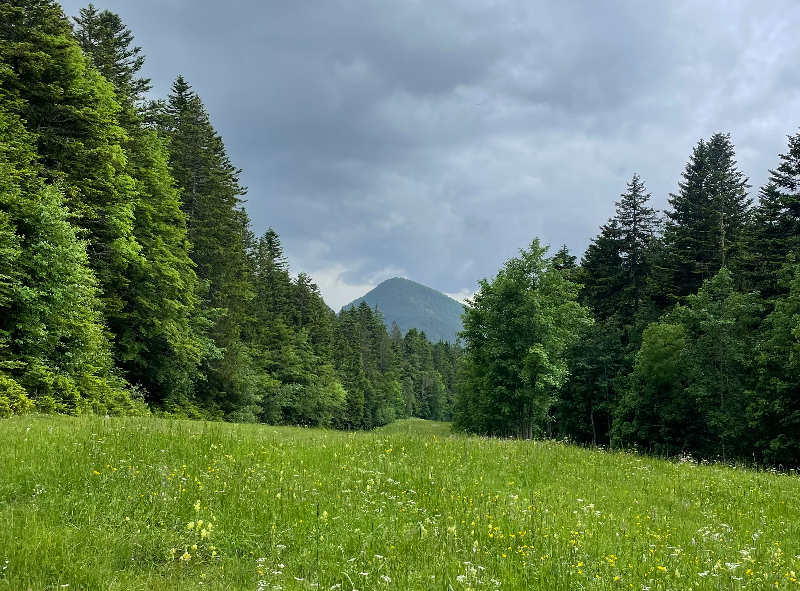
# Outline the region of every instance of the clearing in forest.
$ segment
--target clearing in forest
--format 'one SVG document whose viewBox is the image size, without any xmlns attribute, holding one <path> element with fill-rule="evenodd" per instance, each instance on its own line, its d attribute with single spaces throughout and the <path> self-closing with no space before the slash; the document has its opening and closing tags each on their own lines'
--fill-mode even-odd
<svg viewBox="0 0 800 591">
<path fill-rule="evenodd" d="M 0 421 L 0 591 L 59 589 L 322 589 L 329 590 L 490 589 L 800 589 L 800 477 L 583 449 L 549 441 L 517 441 L 449 436 L 449 425 L 409 419 L 369 433 L 135 418 L 79 418 L 24 416 Z"/>
</svg>

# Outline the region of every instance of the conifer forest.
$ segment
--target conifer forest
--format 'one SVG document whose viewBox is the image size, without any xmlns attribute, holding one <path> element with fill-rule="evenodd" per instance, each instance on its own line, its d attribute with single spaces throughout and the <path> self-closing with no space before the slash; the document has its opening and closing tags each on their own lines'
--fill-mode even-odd
<svg viewBox="0 0 800 591">
<path fill-rule="evenodd" d="M 155 100 L 141 71 L 145 57 L 119 15 L 90 5 L 69 18 L 52 0 L 1 0 L 0 5 L 0 414 L 136 415 L 367 431 L 409 417 L 452 422 L 454 430 L 499 437 L 565 439 L 579 444 L 673 456 L 787 467 L 800 466 L 800 131 L 787 122 L 788 141 L 763 187 L 753 187 L 737 163 L 734 140 L 725 130 L 696 142 L 664 212 L 651 207 L 646 181 L 634 173 L 615 199 L 616 210 L 580 258 L 565 247 L 551 250 L 535 238 L 490 279 L 482 279 L 463 316 L 464 329 L 456 343 L 430 341 L 423 331 L 386 327 L 381 311 L 364 304 L 334 313 L 311 276 L 292 273 L 277 232 L 254 235 L 245 205 L 246 190 L 206 107 L 188 80 L 178 74 L 168 95 Z"/>
</svg>

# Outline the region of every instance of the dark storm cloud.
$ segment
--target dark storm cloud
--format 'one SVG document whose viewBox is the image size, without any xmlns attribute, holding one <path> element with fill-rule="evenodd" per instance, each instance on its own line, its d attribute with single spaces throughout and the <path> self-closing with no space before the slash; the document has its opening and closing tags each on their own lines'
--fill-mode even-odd
<svg viewBox="0 0 800 591">
<path fill-rule="evenodd" d="M 449 293 L 466 293 L 534 237 L 581 252 L 613 210 L 613 204 L 635 171 L 645 179 L 658 207 L 664 207 L 696 140 L 718 131 L 732 132 L 741 167 L 757 188 L 800 123 L 800 84 L 798 73 L 800 6 L 787 0 L 682 2 L 458 0 L 323 0 L 311 1 L 97 0 L 99 6 L 119 13 L 147 54 L 146 74 L 154 79 L 156 95 L 164 96 L 176 74 L 183 73 L 203 98 L 249 190 L 247 208 L 259 233 L 271 225 L 281 234 L 294 268 L 312 273 L 332 307 L 344 304 L 387 276 L 402 275 Z M 65 11 L 74 15 L 81 4 L 69 0 Z"/>
</svg>

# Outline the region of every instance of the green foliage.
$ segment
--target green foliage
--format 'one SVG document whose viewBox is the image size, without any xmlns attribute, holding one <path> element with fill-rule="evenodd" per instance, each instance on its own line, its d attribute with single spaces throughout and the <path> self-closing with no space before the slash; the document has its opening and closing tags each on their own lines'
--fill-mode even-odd
<svg viewBox="0 0 800 591">
<path fill-rule="evenodd" d="M 0 418 L 6 418 L 14 414 L 23 414 L 28 411 L 33 407 L 33 403 L 28 399 L 25 389 L 16 381 L 12 377 L 0 372 Z"/>
<path fill-rule="evenodd" d="M 107 10 L 100 11 L 91 3 L 85 8 L 80 9 L 78 16 L 73 19 L 76 25 L 74 34 L 85 54 L 91 56 L 92 63 L 103 76 L 114 85 L 121 103 L 128 106 L 143 100 L 143 95 L 152 88 L 149 84 L 150 80 L 136 77 L 144 64 L 145 58 L 140 53 L 142 48 L 133 46 L 133 33 L 123 24 L 119 16 Z"/>
<path fill-rule="evenodd" d="M 491 281 L 484 279 L 468 308 L 433 290 L 395 277 L 335 315 L 308 274 L 292 275 L 277 232 L 254 238 L 241 198 L 246 192 L 203 103 L 180 76 L 166 101 L 144 104 L 150 81 L 139 77 L 145 59 L 119 15 L 88 5 L 70 24 L 53 0 L 0 1 L 0 417 L 36 410 L 63 414 L 148 412 L 173 416 L 368 430 L 408 417 L 453 421 L 460 430 L 529 438 L 536 432 L 559 435 L 586 444 L 631 446 L 667 454 L 689 452 L 703 458 L 750 458 L 771 464 L 800 465 L 800 266 L 800 134 L 794 134 L 751 211 L 746 177 L 738 170 L 730 135 L 717 134 L 695 146 L 676 195 L 671 196 L 664 232 L 641 178 L 634 174 L 614 213 L 578 264 L 565 245 L 550 259 L 537 241 L 506 264 Z M 198 537 L 194 532 L 176 538 L 185 546 Z"/>
<path fill-rule="evenodd" d="M 658 276 L 660 288 L 665 297 L 675 301 L 697 292 L 704 281 L 711 278 L 723 267 L 730 269 L 736 277 L 742 266 L 744 255 L 744 238 L 750 215 L 749 208 L 751 201 L 747 196 L 748 180 L 736 167 L 734 147 L 728 134 L 716 133 L 706 142 L 701 140 L 694 149 L 690 160 L 682 174 L 679 193 L 671 195 L 670 203 L 672 210 L 666 212 L 667 218 L 664 240 L 668 255 Z"/>
<path fill-rule="evenodd" d="M 122 146 L 126 155 L 125 171 L 135 182 L 134 188 L 137 198 L 133 212 L 135 222 L 133 234 L 140 247 L 139 257 L 125 270 L 126 282 L 120 292 L 127 305 L 122 312 L 109 318 L 109 328 L 116 337 L 115 358 L 129 382 L 143 388 L 149 402 L 159 407 L 183 407 L 192 405 L 194 375 L 204 351 L 213 350 L 196 320 L 199 304 L 199 286 L 189 254 L 190 245 L 178 190 L 168 164 L 169 156 L 165 141 L 145 125 L 134 106 L 149 88 L 147 80 L 135 77 L 145 62 L 139 47 L 132 47 L 133 36 L 115 13 L 98 10 L 91 4 L 77 16 L 75 34 L 84 52 L 106 79 L 112 82 L 121 106 L 120 121 L 126 133 Z"/>
<path fill-rule="evenodd" d="M 112 320 L 124 314 L 127 303 L 121 291 L 128 284 L 127 267 L 138 260 L 140 247 L 134 236 L 133 220 L 136 197 L 133 179 L 125 173 L 126 157 L 121 146 L 126 134 L 118 122 L 121 108 L 112 85 L 85 59 L 59 6 L 49 0 L 15 0 L 0 3 L 0 58 L 9 69 L 2 84 L 14 110 L 29 131 L 34 131 L 37 161 L 49 184 L 59 183 L 63 188 L 65 203 L 76 216 L 73 220 L 84 232 L 88 242 L 89 262 L 98 279 L 106 318 Z"/>
<path fill-rule="evenodd" d="M 213 343 L 209 343 L 203 326 L 196 323 L 200 305 L 199 291 L 200 287 L 189 253 L 191 246 L 188 240 L 184 214 L 180 211 L 180 196 L 169 171 L 167 148 L 154 131 L 139 127 L 132 129 L 126 144 L 129 154 L 129 172 L 135 180 L 139 197 L 134 213 L 136 222 L 135 235 L 141 247 L 141 257 L 128 270 L 129 281 L 124 292 L 129 305 L 124 316 L 111 323 L 110 328 L 117 336 L 117 359 L 129 381 L 142 387 L 155 405 L 188 405 L 193 397 L 195 373 L 205 351 L 214 350 Z"/>
<path fill-rule="evenodd" d="M 569 371 L 569 378 L 560 391 L 557 399 L 555 417 L 558 433 L 577 442 L 594 445 L 611 444 L 612 424 L 616 415 L 617 395 L 620 377 L 625 375 L 630 369 L 629 356 L 624 343 L 624 331 L 620 328 L 616 318 L 598 321 L 582 330 L 566 354 Z"/>
<path fill-rule="evenodd" d="M 580 328 L 589 324 L 588 312 L 576 302 L 578 287 L 554 267 L 554 259 L 544 257 L 547 249 L 534 240 L 529 249 L 520 251 L 520 257 L 509 259 L 491 282 L 485 279 L 479 282 L 480 288 L 464 316 L 464 330 L 461 334 L 466 341 L 463 372 L 454 421 L 457 428 L 477 432 L 531 438 L 534 428 L 543 429 L 557 391 L 565 382 L 568 374 L 565 356 L 567 348 L 575 339 Z"/>
<path fill-rule="evenodd" d="M 800 364 L 800 267 L 790 256 L 790 262 L 785 265 L 781 273 L 781 290 L 785 294 L 775 299 L 774 309 L 766 319 L 765 330 L 757 360 L 758 374 L 758 387 L 749 410 L 750 424 L 757 434 L 756 448 L 765 461 L 771 464 L 796 465 L 800 462 Z"/>
<path fill-rule="evenodd" d="M 57 189 L 45 186 L 38 177 L 34 165 L 33 136 L 24 130 L 18 117 L 3 111 L 0 101 L 0 311 L 0 367 L 4 374 L 4 412 L 26 410 L 28 398 L 42 410 L 77 414 L 88 407 L 97 412 L 131 411 L 133 407 L 121 381 L 114 376 L 110 347 L 104 330 L 95 278 L 89 267 L 84 243 L 79 241 Z"/>
<path fill-rule="evenodd" d="M 204 379 L 195 383 L 195 398 L 210 416 L 223 415 L 235 420 L 256 421 L 261 411 L 259 385 L 265 378 L 257 366 L 256 356 L 242 336 L 250 316 L 250 303 L 254 296 L 252 281 L 253 273 L 247 253 L 249 220 L 241 205 L 240 197 L 246 191 L 239 185 L 239 171 L 230 163 L 223 141 L 216 133 L 202 102 L 181 76 L 174 83 L 166 108 L 160 115 L 160 130 L 169 140 L 169 164 L 182 194 L 181 208 L 186 218 L 192 259 L 198 277 L 204 286 L 202 308 L 211 325 L 207 332 L 214 346 L 200 348 L 208 353 L 202 360 L 201 369 Z"/>
<path fill-rule="evenodd" d="M 755 209 L 748 242 L 748 271 L 752 285 L 761 291 L 764 296 L 773 296 L 780 287 L 775 280 L 790 253 L 800 258 L 800 131 L 789 138 L 787 153 L 779 156 L 781 161 L 777 169 L 771 171 L 767 185 L 761 188 L 759 203 Z"/>
<path fill-rule="evenodd" d="M 619 436 L 624 443 L 635 443 L 641 446 L 654 445 L 666 453 L 690 452 L 705 457 L 744 457 L 753 447 L 747 417 L 754 377 L 752 362 L 761 308 L 757 294 L 745 294 L 737 292 L 730 272 L 724 267 L 716 276 L 706 282 L 697 294 L 688 297 L 686 306 L 678 306 L 659 323 L 651 325 L 645 332 L 627 397 L 623 404 L 623 420 L 619 427 Z"/>
</svg>

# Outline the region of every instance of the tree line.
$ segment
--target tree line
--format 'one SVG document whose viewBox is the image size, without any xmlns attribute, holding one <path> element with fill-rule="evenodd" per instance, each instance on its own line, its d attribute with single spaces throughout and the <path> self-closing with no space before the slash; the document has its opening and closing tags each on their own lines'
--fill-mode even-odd
<svg viewBox="0 0 800 591">
<path fill-rule="evenodd" d="M 736 165 L 734 146 L 728 134 L 718 133 L 696 145 L 663 215 L 648 205 L 650 197 L 643 180 L 635 174 L 617 203 L 615 215 L 601 228 L 579 263 L 565 247 L 549 258 L 538 240 L 506 264 L 491 281 L 484 279 L 464 319 L 465 350 L 454 422 L 460 430 L 525 438 L 537 433 L 566 438 L 584 444 L 634 448 L 665 455 L 688 453 L 697 457 L 788 465 L 800 464 L 800 133 L 790 136 L 786 153 L 780 155 L 755 204 L 749 196 L 749 181 Z"/>
<path fill-rule="evenodd" d="M 145 59 L 119 15 L 89 5 L 70 21 L 57 3 L 49 0 L 0 1 L 0 416 L 36 409 L 43 412 L 147 413 L 208 419 L 362 429 L 382 425 L 401 417 L 450 418 L 459 345 L 429 342 L 424 333 L 387 330 L 380 312 L 365 305 L 335 314 L 325 303 L 317 287 L 306 273 L 293 277 L 276 231 L 255 237 L 242 201 L 246 192 L 203 103 L 185 79 L 178 75 L 166 100 L 148 100 L 149 81 L 139 75 Z"/>
<path fill-rule="evenodd" d="M 387 328 L 379 311 L 363 304 L 335 315 L 308 274 L 292 276 L 276 231 L 254 236 L 243 202 L 246 191 L 202 100 L 180 75 L 164 100 L 149 100 L 150 82 L 139 75 L 145 59 L 119 15 L 89 5 L 70 21 L 52 0 L 5 0 L 0 3 L 0 416 L 35 409 L 44 412 L 146 413 L 197 418 L 366 429 L 409 416 L 454 421 L 455 428 L 476 433 L 529 438 L 538 435 L 565 437 L 580 443 L 722 459 L 747 458 L 770 464 L 797 465 L 800 453 L 800 133 L 793 135 L 754 204 L 747 177 L 738 169 L 730 135 L 719 133 L 695 146 L 665 213 L 652 208 L 644 181 L 635 174 L 580 262 L 564 247 L 552 255 L 536 240 L 480 286 L 464 315 L 463 344 L 430 343 L 424 333 Z"/>
</svg>

